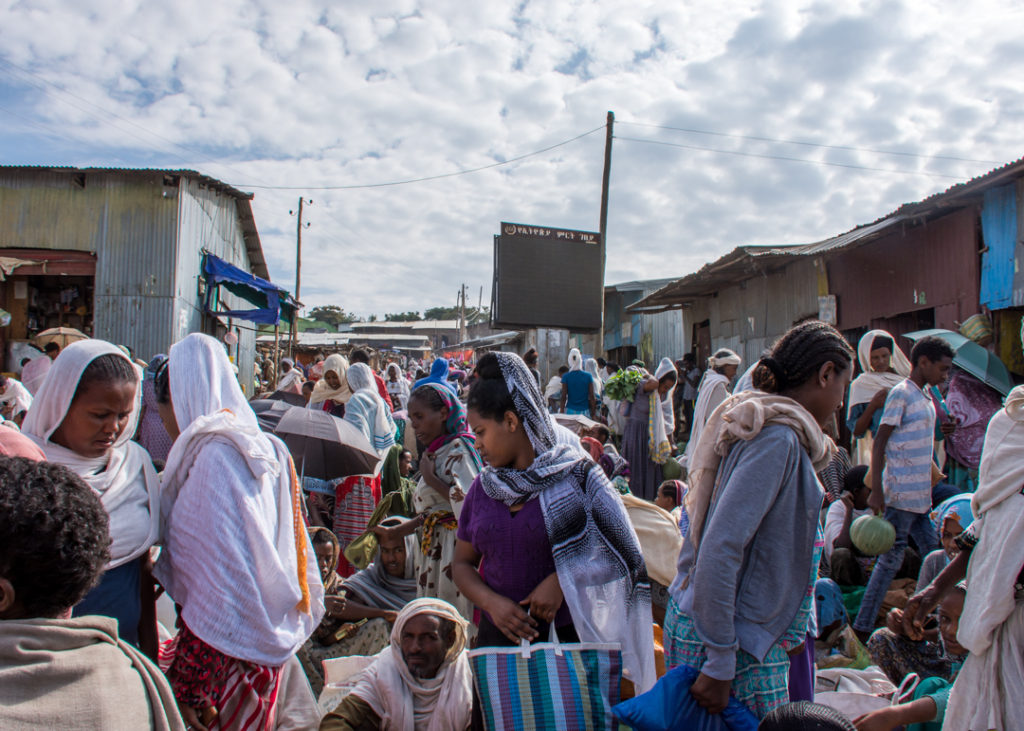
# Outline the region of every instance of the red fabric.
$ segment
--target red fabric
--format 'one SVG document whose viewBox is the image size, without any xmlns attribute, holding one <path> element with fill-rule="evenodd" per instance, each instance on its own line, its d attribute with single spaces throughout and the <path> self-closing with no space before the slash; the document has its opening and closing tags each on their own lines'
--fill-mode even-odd
<svg viewBox="0 0 1024 731">
<path fill-rule="evenodd" d="M 178 702 L 200 711 L 211 706 L 217 710 L 217 716 L 209 726 L 210 730 L 269 731 L 274 725 L 281 669 L 253 664 L 225 655 L 204 642 L 183 623 L 176 637 L 160 645 L 159 664 L 166 675 Z"/>
<path fill-rule="evenodd" d="M 350 543 L 365 532 L 374 511 L 382 496 L 380 475 L 376 477 L 362 476 L 349 476 L 336 486 L 333 530 L 343 550 Z M 343 578 L 353 575 L 358 570 L 341 554 L 336 573 Z"/>
<path fill-rule="evenodd" d="M 591 437 L 583 437 L 580 441 L 587 450 L 595 462 L 599 460 L 604 453 L 603 447 L 599 441 Z"/>
<path fill-rule="evenodd" d="M 379 395 L 392 412 L 395 410 L 389 393 L 388 392 L 386 384 L 382 377 L 375 372 L 372 373 L 376 383 Z"/>
</svg>

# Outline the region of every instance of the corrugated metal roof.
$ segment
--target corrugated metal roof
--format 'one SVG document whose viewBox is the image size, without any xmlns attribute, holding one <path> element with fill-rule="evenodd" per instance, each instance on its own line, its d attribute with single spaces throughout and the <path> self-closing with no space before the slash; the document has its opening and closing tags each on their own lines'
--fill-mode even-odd
<svg viewBox="0 0 1024 731">
<path fill-rule="evenodd" d="M 266 261 L 262 248 L 251 205 L 254 194 L 244 192 L 217 179 L 191 169 L 122 168 L 118 167 L 92 167 L 52 166 L 0 165 L 0 173 L 33 173 L 48 172 L 56 174 L 87 175 L 91 173 L 146 176 L 159 175 L 184 177 L 194 179 L 203 185 L 231 196 L 235 199 L 247 252 L 253 273 L 265 279 L 270 278 Z"/>
<path fill-rule="evenodd" d="M 840 235 L 810 244 L 775 247 L 742 246 L 706 265 L 697 272 L 678 279 L 628 307 L 627 312 L 655 312 L 680 308 L 695 298 L 713 294 L 725 286 L 743 281 L 800 256 L 815 256 L 828 255 L 851 246 L 864 244 L 882 235 L 890 228 L 905 222 L 925 219 L 950 212 L 952 208 L 964 205 L 983 195 L 986 190 L 1014 179 L 1024 176 L 1024 156 L 981 175 L 932 195 L 918 202 L 905 203 L 889 214 L 868 224 L 862 225 Z"/>
</svg>

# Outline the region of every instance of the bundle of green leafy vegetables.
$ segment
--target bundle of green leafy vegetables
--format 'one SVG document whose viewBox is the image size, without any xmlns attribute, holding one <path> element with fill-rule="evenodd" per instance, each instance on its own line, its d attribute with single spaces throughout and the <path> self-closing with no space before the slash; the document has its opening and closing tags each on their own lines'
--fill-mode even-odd
<svg viewBox="0 0 1024 731">
<path fill-rule="evenodd" d="M 608 380 L 605 386 L 605 395 L 614 400 L 621 401 L 632 401 L 635 395 L 637 388 L 644 379 L 643 374 L 634 370 L 622 370 L 617 373 Z"/>
</svg>

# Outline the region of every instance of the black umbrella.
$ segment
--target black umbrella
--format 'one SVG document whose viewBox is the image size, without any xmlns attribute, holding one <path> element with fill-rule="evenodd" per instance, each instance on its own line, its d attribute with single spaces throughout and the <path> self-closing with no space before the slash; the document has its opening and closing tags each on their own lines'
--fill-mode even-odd
<svg viewBox="0 0 1024 731">
<path fill-rule="evenodd" d="M 328 480 L 355 475 L 375 474 L 381 458 L 360 429 L 348 422 L 333 416 L 321 410 L 292 407 L 281 416 L 275 430 L 289 448 L 297 467 L 304 476 Z"/>
<path fill-rule="evenodd" d="M 286 402 L 281 400 L 261 399 L 254 399 L 248 403 L 255 413 L 260 427 L 263 431 L 274 433 L 282 416 L 288 411 L 294 407 Z"/>
<path fill-rule="evenodd" d="M 266 397 L 266 400 L 279 400 L 294 406 L 305 406 L 306 402 L 302 395 L 289 392 L 279 391 L 275 391 Z"/>
</svg>

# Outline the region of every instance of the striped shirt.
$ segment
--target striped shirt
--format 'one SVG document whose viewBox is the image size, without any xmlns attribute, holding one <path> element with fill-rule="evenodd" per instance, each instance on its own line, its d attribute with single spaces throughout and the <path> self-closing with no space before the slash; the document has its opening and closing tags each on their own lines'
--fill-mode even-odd
<svg viewBox="0 0 1024 731">
<path fill-rule="evenodd" d="M 883 475 L 883 487 L 887 506 L 915 513 L 928 513 L 931 509 L 931 471 L 936 414 L 933 403 L 926 393 L 910 379 L 906 379 L 891 389 L 886 400 L 880 424 L 895 427 L 885 449 L 886 464 Z"/>
</svg>

